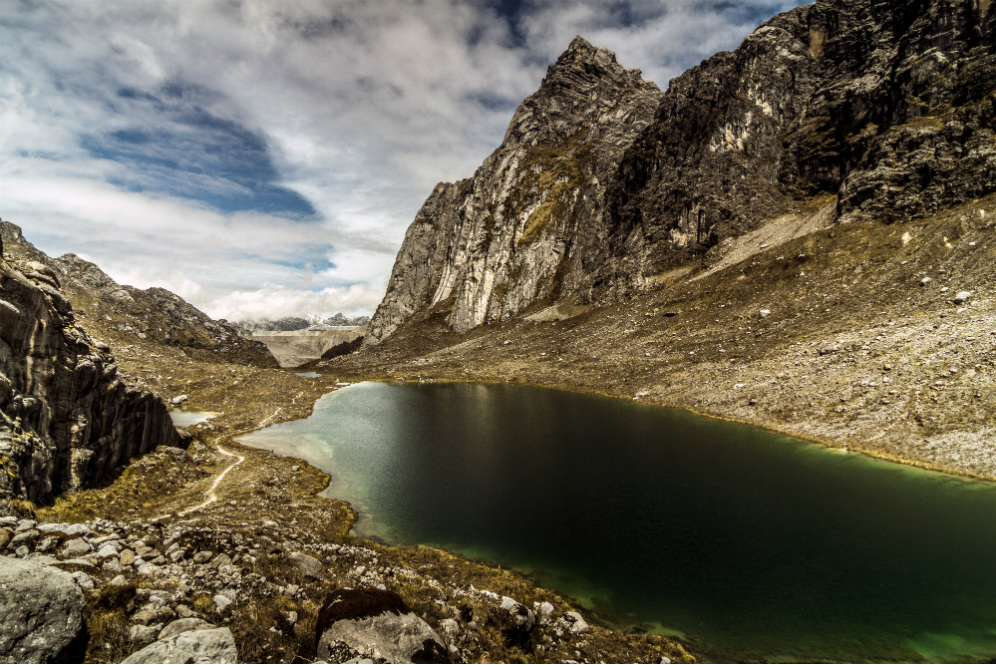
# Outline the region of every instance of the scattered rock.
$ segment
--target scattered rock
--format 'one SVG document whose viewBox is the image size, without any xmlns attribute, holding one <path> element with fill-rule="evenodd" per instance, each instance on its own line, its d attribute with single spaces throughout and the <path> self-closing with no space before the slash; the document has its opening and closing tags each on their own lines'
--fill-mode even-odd
<svg viewBox="0 0 996 665">
<path fill-rule="evenodd" d="M 955 294 L 954 301 L 957 304 L 962 304 L 970 299 L 972 292 L 968 291 L 960 291 Z"/>
<path fill-rule="evenodd" d="M 78 558 L 86 555 L 92 552 L 92 547 L 85 539 L 75 539 L 68 542 L 63 549 L 63 555 L 68 558 Z"/>
<path fill-rule="evenodd" d="M 768 317 L 771 313 L 771 311 L 766 309 L 763 309 L 759 311 L 759 317 L 763 319 Z"/>
</svg>

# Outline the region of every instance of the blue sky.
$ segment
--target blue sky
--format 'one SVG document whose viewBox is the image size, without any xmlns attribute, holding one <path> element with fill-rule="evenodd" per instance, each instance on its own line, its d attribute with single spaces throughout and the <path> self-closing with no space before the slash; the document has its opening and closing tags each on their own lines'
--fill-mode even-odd
<svg viewBox="0 0 996 665">
<path fill-rule="evenodd" d="M 81 1 L 0 2 L 0 217 L 23 226 L 27 238 L 53 256 L 71 251 L 94 261 L 119 282 L 172 289 L 213 316 L 237 319 L 316 313 L 371 313 L 380 300 L 406 228 L 435 183 L 466 178 L 499 143 L 517 104 L 537 88 L 547 68 L 576 34 L 616 52 L 620 61 L 666 89 L 668 80 L 717 51 L 735 48 L 752 29 L 774 14 L 801 3 L 791 0 L 716 1 L 474 0 L 93 0 Z"/>
</svg>

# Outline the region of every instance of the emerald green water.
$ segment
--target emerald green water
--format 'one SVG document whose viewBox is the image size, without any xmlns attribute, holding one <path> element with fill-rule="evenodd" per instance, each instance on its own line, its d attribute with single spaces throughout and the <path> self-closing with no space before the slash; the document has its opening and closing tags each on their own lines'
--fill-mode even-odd
<svg viewBox="0 0 996 665">
<path fill-rule="evenodd" d="M 356 532 L 392 543 L 425 543 L 516 569 L 580 602 L 592 614 L 611 624 L 683 636 L 708 657 L 720 660 L 965 662 L 996 658 L 996 486 L 830 450 L 763 430 L 620 400 L 531 387 L 471 384 L 396 385 L 365 382 L 322 397 L 310 419 L 277 425 L 239 439 L 246 444 L 304 458 L 333 476 L 327 494 L 350 501 L 362 515 Z"/>
</svg>

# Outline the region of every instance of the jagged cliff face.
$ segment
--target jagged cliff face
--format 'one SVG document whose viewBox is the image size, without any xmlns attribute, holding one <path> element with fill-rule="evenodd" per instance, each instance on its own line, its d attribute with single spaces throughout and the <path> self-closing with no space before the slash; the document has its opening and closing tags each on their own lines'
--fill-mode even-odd
<svg viewBox="0 0 996 665">
<path fill-rule="evenodd" d="M 921 217 L 996 190 L 994 14 L 988 3 L 971 0 L 834 1 L 826 0 L 782 14 L 754 31 L 736 51 L 717 55 L 673 81 L 652 124 L 629 149 L 607 194 L 613 229 L 595 283 L 614 286 L 633 284 L 706 250 L 724 238 L 747 232 L 775 215 L 788 212 L 812 194 L 836 194 L 839 223 L 863 219 L 886 222 Z"/>
<path fill-rule="evenodd" d="M 654 84 L 643 81 L 639 71 L 621 68 L 612 53 L 576 38 L 547 74 L 539 90 L 519 105 L 501 145 L 480 167 L 473 178 L 456 184 L 438 184 L 407 232 L 385 297 L 372 322 L 367 344 L 377 343 L 419 309 L 452 300 L 451 326 L 460 331 L 517 314 L 535 301 L 558 296 L 583 284 L 591 248 L 606 239 L 604 190 L 626 148 L 650 121 L 663 93 Z"/>
<path fill-rule="evenodd" d="M 831 216 L 838 224 L 860 220 L 887 222 L 920 217 L 996 190 L 996 41 L 993 31 L 996 13 L 988 0 L 823 0 L 779 15 L 753 32 L 736 51 L 717 55 L 672 81 L 666 94 L 618 66 L 611 53 L 578 39 L 550 70 L 539 91 L 519 107 L 503 143 L 470 180 L 437 186 L 407 233 L 385 297 L 372 322 L 367 344 L 377 343 L 418 311 L 452 299 L 451 328 L 460 331 L 513 315 L 539 301 L 571 297 L 582 302 L 616 296 L 655 284 L 654 277 L 778 216 L 810 207 L 814 200 L 837 200 Z"/>
<path fill-rule="evenodd" d="M 150 393 L 131 389 L 117 377 L 117 368 L 107 346 L 96 343 L 76 323 L 73 309 L 61 288 L 59 275 L 43 263 L 32 261 L 9 262 L 0 257 L 0 467 L 0 504 L 19 497 L 40 503 L 61 492 L 98 482 L 108 476 L 118 465 L 161 444 L 178 446 L 182 443 L 162 401 Z"/>
</svg>

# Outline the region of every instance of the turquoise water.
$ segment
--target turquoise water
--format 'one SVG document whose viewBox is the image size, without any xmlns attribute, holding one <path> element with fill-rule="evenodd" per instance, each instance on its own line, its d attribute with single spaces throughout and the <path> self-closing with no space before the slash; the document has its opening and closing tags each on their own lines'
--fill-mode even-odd
<svg viewBox="0 0 996 665">
<path fill-rule="evenodd" d="M 277 425 L 239 439 L 244 443 L 303 458 L 332 475 L 327 494 L 350 501 L 362 515 L 356 532 L 392 543 L 424 543 L 514 568 L 582 603 L 594 615 L 614 625 L 683 636 L 708 657 L 716 660 L 793 661 L 976 661 L 996 658 L 996 486 L 835 451 L 759 429 L 625 401 L 532 387 L 471 384 L 401 385 L 364 382 L 322 397 L 310 419 Z"/>
</svg>

